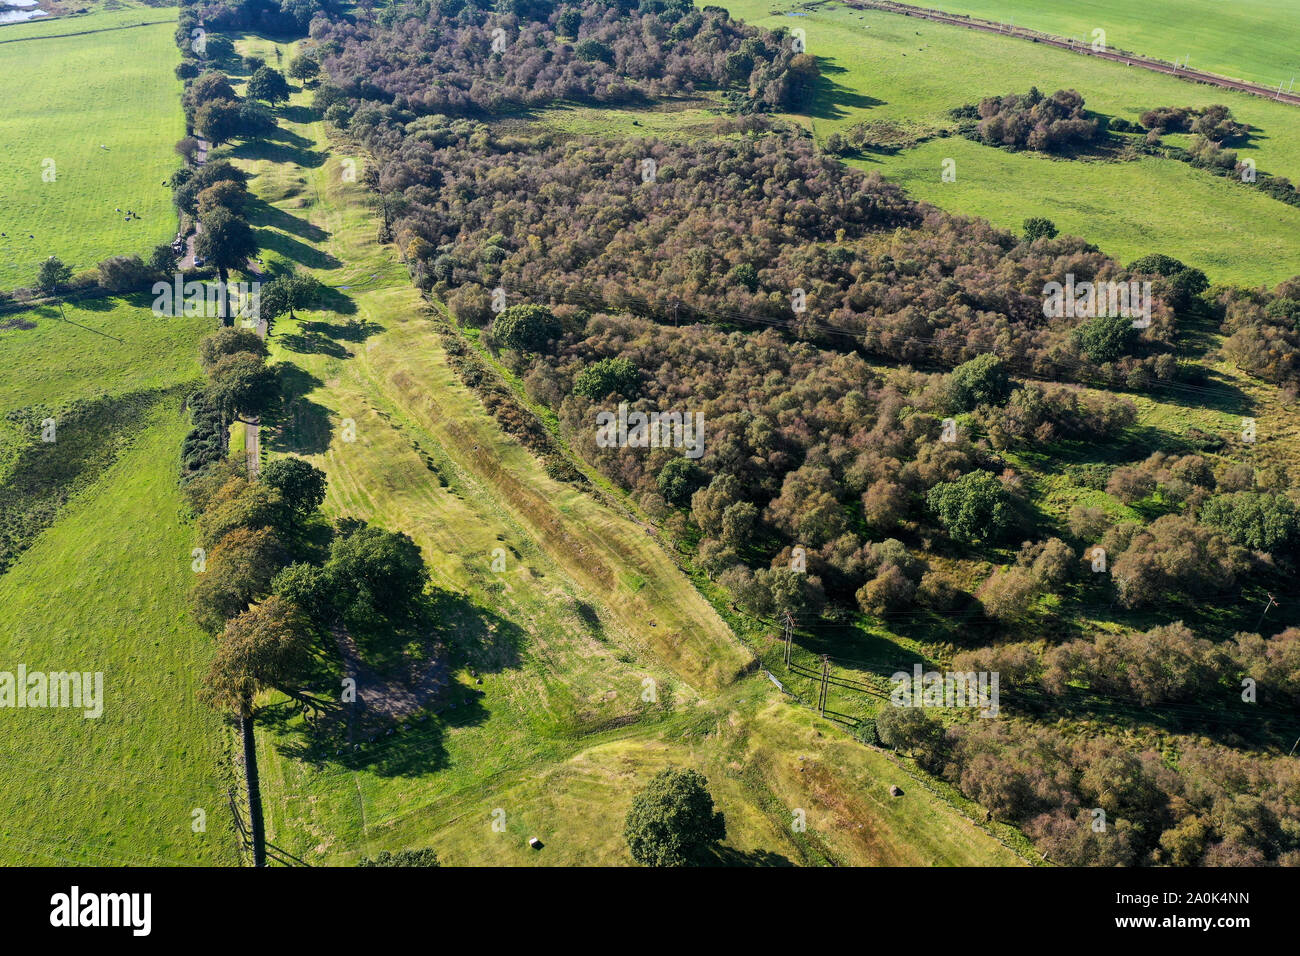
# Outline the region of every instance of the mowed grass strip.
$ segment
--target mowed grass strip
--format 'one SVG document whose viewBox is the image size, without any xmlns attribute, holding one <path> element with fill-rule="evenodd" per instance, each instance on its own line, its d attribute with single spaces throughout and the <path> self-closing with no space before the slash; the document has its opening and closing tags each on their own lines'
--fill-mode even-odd
<svg viewBox="0 0 1300 956">
<path fill-rule="evenodd" d="M 185 132 L 179 105 L 181 84 L 172 71 L 181 58 L 174 42 L 175 11 L 156 9 L 134 15 L 139 19 L 166 21 L 144 27 L 0 44 L 0 86 L 8 92 L 0 106 L 0 141 L 5 144 L 0 176 L 0 289 L 31 285 L 41 262 L 53 254 L 80 271 L 113 254 L 145 254 L 174 235 L 178 223 L 165 181 L 180 162 L 171 147 Z M 75 19 L 76 30 L 92 30 L 101 16 L 107 25 L 121 25 L 116 14 L 93 14 Z M 141 218 L 126 220 L 128 209 Z"/>
</svg>

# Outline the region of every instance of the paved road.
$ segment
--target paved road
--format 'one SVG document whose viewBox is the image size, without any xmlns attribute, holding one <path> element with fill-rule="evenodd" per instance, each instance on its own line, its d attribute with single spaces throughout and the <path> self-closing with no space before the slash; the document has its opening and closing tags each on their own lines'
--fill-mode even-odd
<svg viewBox="0 0 1300 956">
<path fill-rule="evenodd" d="M 871 9 L 917 17 L 933 21 L 1017 37 L 1086 55 L 1106 59 L 1189 80 L 1261 96 L 1300 106 L 1300 93 L 1280 92 L 1272 88 L 1173 65 L 1163 61 L 1111 49 L 1095 51 L 1088 44 L 1039 32 L 980 19 L 954 15 L 886 0 L 843 0 L 846 6 L 861 9 Z"/>
</svg>

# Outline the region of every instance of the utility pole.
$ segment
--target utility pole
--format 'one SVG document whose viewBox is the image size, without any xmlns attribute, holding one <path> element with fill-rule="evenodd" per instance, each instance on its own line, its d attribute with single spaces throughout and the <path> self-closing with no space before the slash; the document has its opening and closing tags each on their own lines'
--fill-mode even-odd
<svg viewBox="0 0 1300 956">
<path fill-rule="evenodd" d="M 819 709 L 821 716 L 825 716 L 828 688 L 829 666 L 829 656 L 823 653 L 822 658 L 822 668 L 821 683 L 819 699 Z"/>
<path fill-rule="evenodd" d="M 784 616 L 784 634 L 785 640 L 784 663 L 787 669 L 789 668 L 791 663 L 793 624 L 792 614 L 787 610 Z"/>
<path fill-rule="evenodd" d="M 1256 629 L 1258 631 L 1263 622 L 1265 616 L 1270 608 L 1277 603 L 1274 597 L 1271 593 L 1268 593 L 1268 602 L 1259 619 Z"/>
</svg>

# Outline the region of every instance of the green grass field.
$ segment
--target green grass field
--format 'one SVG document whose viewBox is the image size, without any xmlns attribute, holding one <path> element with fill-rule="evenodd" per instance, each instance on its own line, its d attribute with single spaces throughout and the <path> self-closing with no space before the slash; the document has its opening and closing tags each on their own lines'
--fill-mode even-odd
<svg viewBox="0 0 1300 956">
<path fill-rule="evenodd" d="M 630 862 L 621 835 L 623 814 L 639 783 L 666 763 L 703 769 L 729 821 L 726 860 L 742 863 L 1015 863 L 1019 858 L 944 799 L 918 787 L 913 800 L 891 803 L 886 787 L 908 773 L 889 756 L 862 747 L 810 714 L 785 703 L 763 676 L 734 677 L 751 656 L 641 524 L 545 474 L 539 462 L 504 434 L 450 367 L 437 325 L 388 247 L 376 245 L 373 214 L 362 187 L 341 177 L 347 159 L 358 173 L 365 160 L 327 142 L 321 123 L 281 121 L 292 148 L 230 150 L 255 176 L 249 187 L 274 207 L 252 214 L 268 257 L 290 260 L 348 296 L 347 308 L 277 321 L 270 341 L 274 360 L 287 370 L 292 411 L 263 437 L 269 454 L 304 454 L 328 472 L 327 510 L 408 532 L 421 546 L 440 593 L 444 636 L 452 649 L 451 705 L 351 754 L 306 750 L 300 724 L 267 719 L 258 737 L 270 841 L 309 862 L 348 863 L 384 849 L 432 845 L 449 864 L 605 864 Z M 789 827 L 794 807 L 808 810 L 809 833 L 797 834 Z M 245 37 L 240 52 L 270 53 L 265 41 Z M 504 573 L 489 568 L 494 547 L 507 554 Z M 343 420 L 355 422 L 356 441 L 341 440 Z M 497 809 L 505 811 L 505 831 L 490 827 Z M 538 853 L 525 844 L 535 834 L 547 845 Z M 654 680 L 655 701 L 643 700 L 647 679 Z M 799 771 L 817 766 L 816 786 Z"/>
<path fill-rule="evenodd" d="M 196 318 L 159 318 L 150 313 L 151 296 L 143 294 L 129 298 L 108 298 L 58 306 L 45 306 L 4 316 L 34 324 L 35 328 L 0 332 L 0 413 L 32 404 L 64 404 L 78 399 L 164 388 L 199 377 L 195 349 L 198 338 L 212 325 L 211 320 Z"/>
<path fill-rule="evenodd" d="M 1093 29 L 1105 29 L 1107 45 L 1171 62 L 1186 57 L 1190 67 L 1271 86 L 1300 76 L 1300 5 L 1293 0 L 1241 0 L 1228 4 L 1212 0 L 1152 0 L 1139 5 L 1123 0 L 1081 0 L 1067 4 L 1045 0 L 926 0 L 922 6 L 1018 26 L 1062 36 L 1092 40 Z"/>
<path fill-rule="evenodd" d="M 6 147 L 0 170 L 0 276 L 0 289 L 31 285 L 40 262 L 54 254 L 78 271 L 114 254 L 143 254 L 175 235 L 177 221 L 169 191 L 162 183 L 181 162 L 170 147 L 185 133 L 179 103 L 181 85 L 172 72 L 180 57 L 173 40 L 176 9 L 135 8 L 1 28 L 0 43 L 0 84 L 7 92 L 0 110 L 0 140 Z M 52 34 L 99 29 L 144 21 L 153 24 L 59 38 Z M 126 210 L 133 210 L 140 218 L 126 221 Z"/>
<path fill-rule="evenodd" d="M 805 29 L 808 50 L 820 59 L 824 81 L 810 120 L 819 139 L 860 122 L 888 120 L 939 129 L 951 126 L 948 110 L 988 95 L 1070 87 L 1081 92 L 1090 110 L 1135 121 L 1142 111 L 1155 105 L 1203 105 L 1222 101 L 1257 131 L 1240 154 L 1254 158 L 1262 171 L 1300 179 L 1300 109 L 1248 95 L 1219 90 L 1006 37 L 874 11 L 857 11 L 835 4 L 819 6 L 801 18 L 769 13 L 775 6 L 765 0 L 733 0 L 725 6 L 737 17 L 765 26 Z M 1213 281 L 1269 285 L 1300 271 L 1300 250 L 1287 240 L 1300 232 L 1300 210 L 1250 192 L 1249 188 L 1169 160 L 1151 159 L 1136 163 L 1062 163 L 1027 152 L 1014 154 L 951 136 L 893 154 L 877 153 L 850 163 L 904 183 L 915 196 L 956 212 L 981 216 L 1015 231 L 1028 216 L 1045 215 L 1065 231 L 1081 235 L 1123 260 L 1158 250 L 1204 269 Z M 941 182 L 942 159 L 956 159 L 957 183 Z M 783 2 L 775 8 L 792 11 L 796 5 Z"/>
<path fill-rule="evenodd" d="M 193 528 L 185 518 L 176 476 L 179 443 L 189 427 L 180 395 L 199 375 L 195 345 L 209 323 L 197 319 L 159 320 L 139 305 L 106 299 L 86 308 L 40 309 L 21 316 L 36 328 L 0 332 L 0 413 L 38 404 L 57 409 L 77 400 L 104 400 L 104 407 L 133 406 L 128 428 L 80 436 L 74 424 L 60 430 L 48 454 L 88 445 L 102 452 L 106 467 L 78 476 L 75 494 L 0 580 L 0 646 L 5 650 L 3 669 L 102 671 L 105 699 L 103 717 L 91 720 L 69 710 L 4 710 L 6 783 L 0 790 L 0 859 L 8 863 L 151 864 L 231 864 L 238 862 L 225 793 L 229 767 L 219 720 L 194 699 L 210 643 L 188 619 L 184 598 L 191 579 Z M 0 434 L 0 493 L 9 495 L 15 475 L 4 469 L 4 436 Z M 195 809 L 206 813 L 206 831 L 192 829 Z"/>
</svg>

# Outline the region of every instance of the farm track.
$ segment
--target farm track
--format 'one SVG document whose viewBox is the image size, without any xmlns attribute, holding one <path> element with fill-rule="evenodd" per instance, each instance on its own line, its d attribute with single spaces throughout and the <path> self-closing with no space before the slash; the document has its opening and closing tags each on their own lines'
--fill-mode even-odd
<svg viewBox="0 0 1300 956">
<path fill-rule="evenodd" d="M 1187 80 L 1259 96 L 1300 106 L 1300 93 L 1283 92 L 1256 84 L 1177 66 L 1157 59 L 1110 49 L 1094 50 L 1087 44 L 1049 34 L 972 17 L 954 15 L 886 0 L 842 0 L 845 6 L 855 9 L 878 11 L 916 17 L 942 23 L 1028 40 L 1084 55 L 1114 61 Z"/>
</svg>

